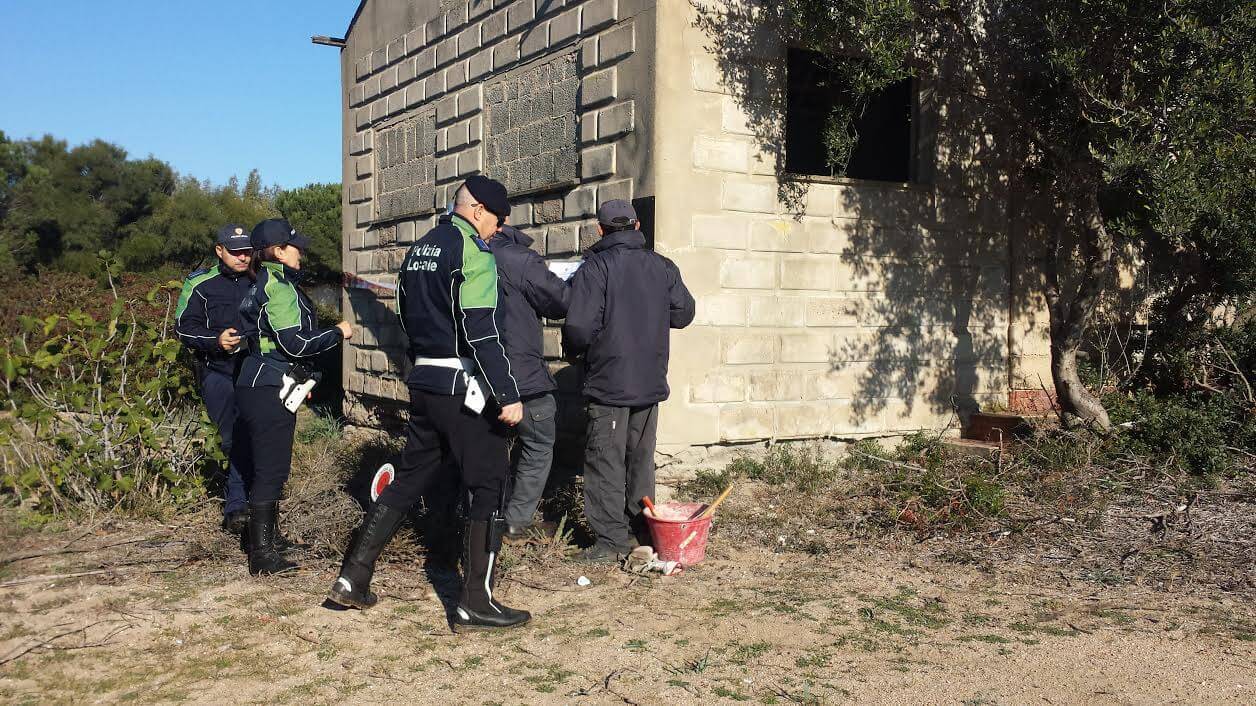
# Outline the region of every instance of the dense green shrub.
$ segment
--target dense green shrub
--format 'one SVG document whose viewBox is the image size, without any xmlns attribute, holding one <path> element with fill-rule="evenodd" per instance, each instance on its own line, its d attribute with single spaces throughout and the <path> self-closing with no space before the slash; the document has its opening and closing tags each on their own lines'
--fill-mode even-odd
<svg viewBox="0 0 1256 706">
<path fill-rule="evenodd" d="M 17 314 L 17 330 L 0 350 L 0 370 L 6 411 L 0 423 L 0 488 L 23 504 L 45 512 L 116 508 L 141 511 L 200 498 L 203 464 L 221 458 L 212 428 L 200 409 L 188 366 L 181 364 L 182 348 L 168 327 L 178 282 L 152 288 L 141 297 L 125 298 L 114 288 L 95 292 L 96 310 L 105 309 L 103 316 L 78 309 L 41 316 Z"/>
</svg>

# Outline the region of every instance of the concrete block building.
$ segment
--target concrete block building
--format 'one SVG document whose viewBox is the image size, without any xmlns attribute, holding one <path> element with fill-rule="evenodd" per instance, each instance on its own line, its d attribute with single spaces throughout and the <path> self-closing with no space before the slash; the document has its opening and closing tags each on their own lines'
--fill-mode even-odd
<svg viewBox="0 0 1256 706">
<path fill-rule="evenodd" d="M 507 184 L 514 206 L 510 221 L 530 234 L 545 257 L 575 258 L 596 239 L 595 206 L 613 197 L 633 200 L 652 246 L 675 261 L 698 302 L 695 325 L 672 335 L 671 399 L 662 406 L 659 436 L 661 452 L 772 440 L 900 435 L 914 430 L 946 428 L 977 406 L 1033 406 L 1050 386 L 1045 309 L 1036 294 L 1033 262 L 1018 250 L 1017 199 L 997 167 L 995 131 L 967 120 L 959 102 L 942 94 L 930 76 L 897 84 L 866 113 L 847 177 L 834 178 L 823 159 L 822 124 L 815 116 L 834 95 L 820 62 L 753 25 L 753 13 L 730 17 L 723 2 L 698 7 L 685 0 L 363 0 L 348 30 L 342 52 L 344 175 L 344 266 L 356 284 L 346 289 L 345 309 L 361 329 L 343 354 L 347 417 L 356 425 L 388 426 L 405 407 L 406 346 L 394 314 L 395 273 L 408 246 L 428 229 L 466 176 L 482 172 Z M 578 370 L 559 361 L 558 329 L 551 321 L 545 338 L 562 390 L 562 425 L 576 436 L 582 427 Z"/>
</svg>

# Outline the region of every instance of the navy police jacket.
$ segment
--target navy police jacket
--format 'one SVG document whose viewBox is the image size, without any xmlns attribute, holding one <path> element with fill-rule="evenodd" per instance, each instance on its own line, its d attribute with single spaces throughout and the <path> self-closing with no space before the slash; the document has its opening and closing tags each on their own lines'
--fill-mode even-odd
<svg viewBox="0 0 1256 706">
<path fill-rule="evenodd" d="M 339 345 L 343 337 L 337 328 L 319 328 L 313 304 L 298 287 L 300 272 L 274 262 L 262 262 L 248 296 L 240 306 L 241 331 L 248 343 L 249 353 L 242 363 L 236 382 L 237 387 L 282 387 L 282 376 L 293 363 L 314 357 Z"/>
<path fill-rule="evenodd" d="M 564 281 L 550 271 L 542 257 L 530 247 L 534 240 L 519 230 L 509 226 L 503 226 L 500 232 L 491 239 L 489 244 L 496 259 L 499 278 L 499 305 L 497 309 L 498 326 L 521 394 L 525 398 L 551 392 L 557 388 L 544 359 L 542 329 L 539 318 L 560 319 L 566 317 L 571 290 Z"/>
<path fill-rule="evenodd" d="M 569 355 L 585 355 L 584 396 L 603 405 L 636 407 L 659 403 L 670 396 L 667 381 L 670 329 L 687 327 L 695 317 L 695 303 L 673 261 L 645 248 L 645 237 L 640 231 L 623 231 L 606 235 L 589 249 L 586 259 L 571 280 L 571 300 L 563 331 L 563 344 Z"/>
<path fill-rule="evenodd" d="M 241 302 L 247 295 L 252 283 L 247 274 L 234 272 L 220 263 L 215 267 L 198 270 L 189 274 L 184 281 L 175 314 L 175 332 L 182 343 L 195 352 L 207 371 L 233 376 L 238 356 L 223 350 L 218 343 L 218 337 L 225 329 L 234 328 L 240 332 L 239 310 Z"/>
<path fill-rule="evenodd" d="M 498 272 L 494 256 L 470 223 L 456 215 L 441 217 L 437 225 L 414 244 L 407 253 L 398 276 L 397 310 L 409 342 L 409 353 L 417 362 L 407 378 L 407 384 L 416 389 L 439 394 L 461 396 L 467 391 L 462 370 L 420 364 L 420 359 L 470 359 L 489 389 L 484 392 L 501 406 L 520 401 L 520 393 L 494 316 L 499 303 Z"/>
</svg>

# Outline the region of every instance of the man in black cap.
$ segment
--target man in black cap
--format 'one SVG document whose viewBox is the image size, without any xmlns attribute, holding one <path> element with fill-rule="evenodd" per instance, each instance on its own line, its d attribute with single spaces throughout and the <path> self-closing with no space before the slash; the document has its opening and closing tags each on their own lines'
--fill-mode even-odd
<svg viewBox="0 0 1256 706">
<path fill-rule="evenodd" d="M 370 608 L 378 598 L 368 589 L 376 560 L 409 511 L 444 465 L 441 458 L 448 453 L 472 496 L 464 545 L 464 586 L 452 620 L 455 631 L 510 627 L 527 623 L 531 614 L 499 604 L 492 596 L 502 532 L 501 504 L 507 472 L 506 444 L 510 429 L 521 421 L 523 411 L 519 390 L 495 320 L 499 297 L 498 276 L 494 257 L 487 243 L 511 212 L 504 186 L 478 174 L 468 180 L 456 191 L 454 211 L 410 248 L 398 276 L 398 309 L 415 363 L 407 379 L 410 394 L 407 445 L 398 462 L 395 477 L 370 509 L 350 546 L 328 598 L 344 606 Z"/>
<path fill-rule="evenodd" d="M 685 328 L 695 317 L 695 303 L 673 262 L 647 248 L 634 207 L 626 201 L 614 200 L 602 204 L 597 212 L 601 236 L 571 280 L 571 303 L 563 330 L 563 343 L 568 355 L 583 355 L 588 418 L 584 479 L 585 514 L 598 540 L 579 557 L 587 563 L 610 563 L 628 553 L 637 537 L 645 537 L 641 509 L 641 497 L 654 495 L 657 404 L 670 396 L 667 380 L 670 328 Z"/>
<path fill-rule="evenodd" d="M 530 527 L 551 469 L 556 435 L 556 402 L 552 393 L 557 387 L 544 358 L 541 318 L 560 319 L 566 316 L 570 291 L 565 281 L 550 271 L 541 256 L 531 248 L 534 239 L 512 226 L 504 225 L 489 242 L 497 263 L 502 304 L 497 308 L 500 331 L 524 405 L 524 416 L 518 427 L 512 489 L 505 513 L 506 536 L 515 539 L 523 537 Z"/>
<path fill-rule="evenodd" d="M 238 314 L 241 301 L 247 296 L 251 283 L 247 273 L 252 253 L 249 231 L 239 224 L 226 224 L 218 232 L 214 251 L 219 261 L 216 266 L 191 272 L 185 279 L 175 314 L 175 330 L 182 343 L 194 352 L 198 363 L 197 377 L 208 414 L 219 430 L 223 453 L 231 460 L 232 432 L 237 416 L 234 388 L 234 376 L 239 358 L 240 343 Z M 247 493 L 237 461 L 229 461 L 225 492 L 223 528 L 232 533 L 242 533 L 247 523 Z"/>
</svg>

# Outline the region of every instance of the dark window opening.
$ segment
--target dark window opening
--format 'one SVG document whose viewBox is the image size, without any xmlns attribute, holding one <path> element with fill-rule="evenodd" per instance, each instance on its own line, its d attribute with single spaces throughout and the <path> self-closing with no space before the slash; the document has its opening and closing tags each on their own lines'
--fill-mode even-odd
<svg viewBox="0 0 1256 706">
<path fill-rule="evenodd" d="M 852 103 L 850 86 L 831 69 L 823 55 L 809 50 L 790 48 L 787 59 L 786 151 L 785 166 L 787 172 L 809 175 L 843 176 L 841 165 L 830 166 L 828 151 L 824 136 L 828 120 L 835 106 Z M 857 138 L 844 174 L 848 178 L 896 182 L 912 182 L 913 142 L 913 121 L 916 98 L 915 80 L 908 78 L 892 84 L 870 98 L 862 113 L 847 127 Z"/>
</svg>

